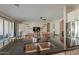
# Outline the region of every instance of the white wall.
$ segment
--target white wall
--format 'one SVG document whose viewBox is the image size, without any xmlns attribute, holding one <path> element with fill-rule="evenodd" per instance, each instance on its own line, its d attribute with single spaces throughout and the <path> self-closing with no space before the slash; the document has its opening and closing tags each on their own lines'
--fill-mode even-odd
<svg viewBox="0 0 79 59">
<path fill-rule="evenodd" d="M 44 22 L 38 21 L 40 22 L 24 22 L 21 24 L 19 24 L 19 31 L 23 31 L 25 33 L 32 33 L 33 31 L 33 27 L 40 27 L 44 29 L 41 30 L 41 32 L 47 32 L 47 27 L 45 24 L 45 27 L 43 27 L 45 23 L 46 25 L 48 23 Z M 53 24 L 55 24 L 55 33 L 59 35 L 60 35 L 60 21 L 63 20 L 62 18 L 57 20 L 51 21 L 49 21 L 50 25 L 50 32 L 53 33 Z M 28 25 L 27 26 L 27 24 L 28 24 Z M 29 26 L 29 27 L 28 28 L 28 26 Z"/>
<path fill-rule="evenodd" d="M 79 20 L 79 9 L 77 9 L 67 14 L 67 22 L 78 20 Z"/>
<path fill-rule="evenodd" d="M 19 31 L 22 31 L 24 35 L 29 33 L 33 33 L 33 27 L 41 27 L 41 29 L 42 27 L 41 32 L 47 32 L 47 26 L 45 24 L 45 27 L 43 27 L 45 23 L 46 24 L 47 23 L 39 21 L 38 22 L 34 22 L 30 21 L 31 22 L 24 22 L 21 24 L 19 24 Z"/>
<path fill-rule="evenodd" d="M 55 20 L 49 23 L 51 24 L 50 27 L 51 27 L 50 30 L 52 34 L 53 32 L 53 24 L 55 24 L 55 33 L 59 35 L 60 35 L 60 21 L 64 19 L 63 18 L 56 20 Z"/>
</svg>

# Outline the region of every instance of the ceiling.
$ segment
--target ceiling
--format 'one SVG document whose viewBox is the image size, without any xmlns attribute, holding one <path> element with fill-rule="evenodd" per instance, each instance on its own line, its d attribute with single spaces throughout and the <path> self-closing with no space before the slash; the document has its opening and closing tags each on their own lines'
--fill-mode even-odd
<svg viewBox="0 0 79 59">
<path fill-rule="evenodd" d="M 39 21 L 40 19 L 40 17 L 44 17 L 48 20 L 56 20 L 63 17 L 63 9 L 64 5 L 59 5 L 55 4 L 57 5 L 49 4 L 21 4 L 18 6 L 17 6 L 13 4 L 3 4 L 1 5 L 0 6 L 0 11 L 1 11 L 8 15 L 9 16 L 13 17 L 18 20 L 22 20 L 31 21 Z"/>
</svg>

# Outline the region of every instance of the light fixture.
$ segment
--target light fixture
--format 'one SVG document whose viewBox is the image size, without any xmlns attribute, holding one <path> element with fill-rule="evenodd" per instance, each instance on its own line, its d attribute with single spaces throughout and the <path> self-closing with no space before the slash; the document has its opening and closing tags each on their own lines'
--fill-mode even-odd
<svg viewBox="0 0 79 59">
<path fill-rule="evenodd" d="M 43 17 L 40 17 L 41 20 Z"/>
<path fill-rule="evenodd" d="M 46 21 L 46 18 L 44 17 L 40 17 L 40 19 Z"/>
<path fill-rule="evenodd" d="M 13 4 L 17 7 L 20 7 L 20 4 Z"/>
</svg>

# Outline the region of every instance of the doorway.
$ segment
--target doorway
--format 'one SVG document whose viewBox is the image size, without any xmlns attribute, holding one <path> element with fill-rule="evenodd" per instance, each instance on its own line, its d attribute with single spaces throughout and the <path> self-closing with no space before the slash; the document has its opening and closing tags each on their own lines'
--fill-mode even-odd
<svg viewBox="0 0 79 59">
<path fill-rule="evenodd" d="M 65 43 L 64 42 L 64 21 L 63 19 L 60 23 L 60 38 L 61 42 Z"/>
</svg>

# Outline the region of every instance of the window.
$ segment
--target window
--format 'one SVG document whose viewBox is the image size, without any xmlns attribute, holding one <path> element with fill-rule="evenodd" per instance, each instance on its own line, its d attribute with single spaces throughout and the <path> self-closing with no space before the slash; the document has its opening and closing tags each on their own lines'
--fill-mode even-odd
<svg viewBox="0 0 79 59">
<path fill-rule="evenodd" d="M 12 37 L 14 37 L 14 21 L 12 24 Z"/>
<path fill-rule="evenodd" d="M 0 48 L 2 48 L 3 47 L 3 42 L 4 42 L 4 45 L 6 45 L 12 41 L 9 39 L 9 37 L 13 37 L 14 36 L 14 22 L 12 22 L 5 19 L 5 20 L 3 18 L 0 18 Z M 2 41 L 3 41 L 3 42 Z"/>
<path fill-rule="evenodd" d="M 14 35 L 14 23 L 13 22 L 9 22 L 9 37 L 13 37 Z"/>
<path fill-rule="evenodd" d="M 11 28 L 11 22 L 9 22 L 9 37 L 11 37 L 11 31 L 12 33 Z"/>
<path fill-rule="evenodd" d="M 3 19 L 0 18 L 0 35 L 3 35 Z"/>
<path fill-rule="evenodd" d="M 6 20 L 4 22 L 4 35 L 7 37 L 13 37 L 14 35 L 14 23 Z"/>
<path fill-rule="evenodd" d="M 4 20 L 4 35 L 7 39 L 9 35 L 9 33 L 8 30 L 9 32 L 8 26 L 9 28 L 8 24 L 9 26 L 9 22 L 6 20 Z"/>
</svg>

